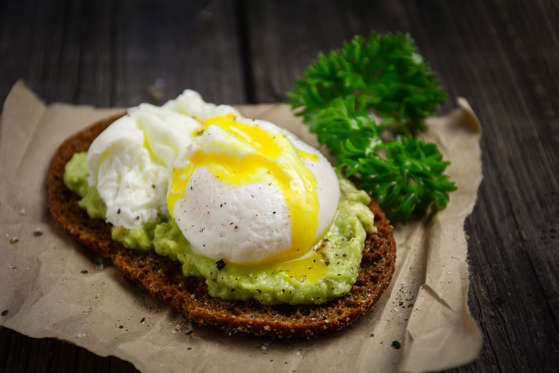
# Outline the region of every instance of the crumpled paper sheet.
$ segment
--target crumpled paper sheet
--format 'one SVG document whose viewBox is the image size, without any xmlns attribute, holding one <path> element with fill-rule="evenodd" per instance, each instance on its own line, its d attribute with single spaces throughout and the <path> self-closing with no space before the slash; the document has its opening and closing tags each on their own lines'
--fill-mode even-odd
<svg viewBox="0 0 559 373">
<path fill-rule="evenodd" d="M 378 372 L 402 371 L 411 372 L 437 370 L 464 364 L 475 359 L 481 349 L 481 334 L 467 307 L 468 278 L 467 247 L 463 226 L 465 218 L 471 213 L 482 176 L 479 142 L 480 126 L 465 99 L 458 99 L 459 107 L 447 116 L 428 119 L 429 130 L 423 137 L 438 144 L 445 158 L 453 162 L 447 171 L 459 188 L 452 194 L 447 208 L 420 221 L 396 228 L 397 266 L 391 285 L 374 309 L 347 330 L 311 340 L 284 342 L 246 336 L 227 336 L 212 328 L 191 326 L 188 321 L 123 278 L 113 267 L 105 265 L 75 242 L 50 217 L 47 206 L 46 179 L 49 162 L 57 147 L 65 138 L 92 123 L 122 110 L 60 104 L 46 105 L 19 81 L 14 85 L 4 105 L 0 130 L 0 162 L 3 176 L 0 180 L 0 247 L 2 256 L 0 274 L 0 308 L 9 312 L 0 318 L 1 325 L 35 338 L 54 337 L 74 343 L 102 356 L 113 355 L 131 362 L 142 372 L 261 372 L 265 371 Z M 316 145 L 315 139 L 284 104 L 267 104 L 238 107 L 246 116 L 269 120 L 292 131 L 311 144 Z M 393 341 L 401 342 L 401 349 L 392 347 Z"/>
</svg>

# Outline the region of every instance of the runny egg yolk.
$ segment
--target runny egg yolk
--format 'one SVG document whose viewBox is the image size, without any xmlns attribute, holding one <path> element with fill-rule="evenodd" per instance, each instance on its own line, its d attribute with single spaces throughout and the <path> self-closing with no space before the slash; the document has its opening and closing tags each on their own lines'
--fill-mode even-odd
<svg viewBox="0 0 559 373">
<path fill-rule="evenodd" d="M 291 222 L 291 239 L 292 245 L 289 249 L 257 263 L 237 265 L 239 270 L 247 270 L 284 271 L 296 278 L 310 280 L 317 279 L 326 271 L 326 266 L 321 256 L 314 251 L 309 252 L 315 244 L 318 225 L 319 206 L 315 176 L 300 158 L 305 158 L 315 162 L 320 161 L 315 154 L 307 153 L 295 148 L 286 136 L 280 133 L 267 131 L 257 126 L 238 122 L 232 113 L 223 116 L 212 118 L 202 123 L 205 130 L 210 126 L 217 126 L 253 148 L 255 152 L 241 156 L 227 153 L 209 153 L 201 149 L 192 154 L 186 168 L 177 168 L 173 170 L 169 192 L 167 200 L 169 212 L 172 216 L 176 202 L 184 198 L 189 180 L 196 169 L 205 166 L 213 176 L 221 182 L 234 187 L 256 183 L 269 183 L 281 191 L 286 202 Z"/>
</svg>

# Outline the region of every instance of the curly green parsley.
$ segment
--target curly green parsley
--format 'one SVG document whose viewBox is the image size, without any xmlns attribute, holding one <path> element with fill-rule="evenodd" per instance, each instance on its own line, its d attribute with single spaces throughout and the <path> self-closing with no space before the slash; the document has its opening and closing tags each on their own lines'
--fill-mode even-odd
<svg viewBox="0 0 559 373">
<path fill-rule="evenodd" d="M 372 32 L 368 39 L 358 36 L 345 43 L 342 49 L 325 55 L 321 53 L 288 95 L 290 105 L 317 136 L 320 143 L 327 146 L 337 161 L 337 167 L 344 175 L 357 181 L 361 188 L 371 193 L 393 223 L 406 222 L 412 217 L 424 214 L 430 206 L 441 209 L 447 205 L 450 192 L 457 188 L 443 172 L 450 162 L 444 161 L 436 145 L 419 140 L 415 136 L 426 129 L 424 119 L 433 114 L 438 106 L 446 100 L 446 96 L 428 65 L 416 51 L 416 46 L 409 35 L 399 34 L 378 35 Z"/>
</svg>

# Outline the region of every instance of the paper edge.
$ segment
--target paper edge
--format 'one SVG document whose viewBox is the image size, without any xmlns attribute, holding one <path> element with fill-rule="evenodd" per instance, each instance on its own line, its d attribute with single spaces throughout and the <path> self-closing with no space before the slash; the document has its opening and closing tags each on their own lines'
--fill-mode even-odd
<svg viewBox="0 0 559 373">
<path fill-rule="evenodd" d="M 406 326 L 405 332 L 405 341 L 403 355 L 399 365 L 398 371 L 411 373 L 429 371 L 436 371 L 460 367 L 470 363 L 474 361 L 478 358 L 483 346 L 483 334 L 477 321 L 472 315 L 468 303 L 471 286 L 471 276 L 469 256 L 469 246 L 466 237 L 465 224 L 467 219 L 473 212 L 478 199 L 479 189 L 483 180 L 483 169 L 482 154 L 480 145 L 481 137 L 483 133 L 480 121 L 466 98 L 462 97 L 458 97 L 456 101 L 458 107 L 448 114 L 448 116 L 465 115 L 467 129 L 480 134 L 477 144 L 478 152 L 477 161 L 480 166 L 480 171 L 479 176 L 473 188 L 475 190 L 474 199 L 463 215 L 460 220 L 462 231 L 462 238 L 464 239 L 466 247 L 466 254 L 465 263 L 467 270 L 467 277 L 465 280 L 466 290 L 464 296 L 464 301 L 462 305 L 465 318 L 462 330 L 468 329 L 465 324 L 471 324 L 473 327 L 469 334 L 477 345 L 473 347 L 472 354 L 466 357 L 456 364 L 434 364 L 424 369 L 413 369 L 407 366 L 410 351 L 413 347 L 414 340 Z M 428 284 L 424 282 L 423 286 Z"/>
</svg>

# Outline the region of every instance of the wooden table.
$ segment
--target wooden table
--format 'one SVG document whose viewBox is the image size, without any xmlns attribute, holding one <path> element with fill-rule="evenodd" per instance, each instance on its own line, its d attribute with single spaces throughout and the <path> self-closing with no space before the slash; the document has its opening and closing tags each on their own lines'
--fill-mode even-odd
<svg viewBox="0 0 559 373">
<path fill-rule="evenodd" d="M 76 1 L 6 1 L 0 5 L 0 98 L 3 102 L 12 84 L 21 77 L 47 102 L 59 101 L 102 106 L 131 106 L 145 101 L 158 102 L 174 97 L 187 87 L 200 91 L 209 101 L 234 104 L 280 101 L 320 50 L 335 48 L 355 34 L 367 34 L 371 31 L 409 31 L 435 70 L 450 98 L 441 111 L 452 108 L 458 95 L 468 98 L 483 126 L 482 148 L 484 177 L 476 207 L 467 222 L 471 276 L 469 305 L 484 334 L 484 347 L 478 360 L 455 371 L 497 371 L 559 371 L 559 3 L 554 1 L 364 1 L 360 2 L 230 1 Z M 0 328 L 0 370 L 8 372 L 133 372 L 133 365 L 115 358 L 100 358 L 78 347 L 51 339 L 37 340 Z"/>
</svg>

